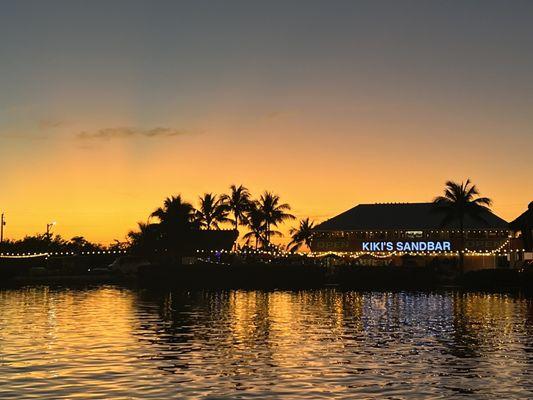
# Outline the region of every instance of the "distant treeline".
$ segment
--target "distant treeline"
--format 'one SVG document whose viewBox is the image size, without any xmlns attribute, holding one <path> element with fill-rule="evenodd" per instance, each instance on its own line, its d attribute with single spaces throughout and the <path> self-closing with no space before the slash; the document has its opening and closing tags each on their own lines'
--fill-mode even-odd
<svg viewBox="0 0 533 400">
<path fill-rule="evenodd" d="M 240 227 L 246 232 L 242 237 L 242 247 L 259 248 L 273 248 L 272 238 L 284 236 L 279 229 L 280 225 L 296 218 L 290 212 L 291 208 L 289 204 L 282 202 L 278 194 L 267 191 L 263 192 L 258 198 L 253 198 L 249 190 L 242 185 L 231 185 L 229 193 L 220 195 L 206 193 L 199 198 L 199 207 L 195 208 L 190 202 L 184 200 L 180 195 L 168 197 L 164 202 L 162 207 L 157 208 L 148 218 L 156 218 L 156 222 L 138 223 L 138 229 L 127 234 L 132 251 L 146 255 L 155 252 L 162 252 L 178 254 L 186 253 L 195 246 L 191 241 L 198 237 L 192 232 L 202 230 L 217 230 L 225 227 L 238 231 Z M 303 244 L 308 244 L 313 224 L 306 220 L 300 224 L 300 228 L 291 230 L 292 240 L 289 245 L 291 249 L 295 250 Z M 307 229 L 306 235 L 302 233 L 302 227 Z"/>
<path fill-rule="evenodd" d="M 69 240 L 64 239 L 59 235 L 44 234 L 40 235 L 27 236 L 20 240 L 4 240 L 0 245 L 0 253 L 13 253 L 17 254 L 26 253 L 64 252 L 73 252 L 77 253 L 102 250 L 122 250 L 128 247 L 128 243 L 121 243 L 117 241 L 113 244 L 108 246 L 92 243 L 81 236 L 74 237 Z"/>
<path fill-rule="evenodd" d="M 206 193 L 199 197 L 198 208 L 183 199 L 181 195 L 171 196 L 164 200 L 163 205 L 150 214 L 147 222 L 139 222 L 137 229 L 129 232 L 124 243 L 116 240 L 114 244 L 107 246 L 90 242 L 82 236 L 77 236 L 67 240 L 58 235 L 48 233 L 28 236 L 20 240 L 7 240 L 0 244 L 0 253 L 80 252 L 106 250 L 130 250 L 134 253 L 150 256 L 156 253 L 166 253 L 177 255 L 186 253 L 195 247 L 193 241 L 206 237 L 205 234 L 199 235 L 194 232 L 227 229 L 237 231 L 244 230 L 240 248 L 268 249 L 282 247 L 272 245 L 272 239 L 284 236 L 279 229 L 282 223 L 296 219 L 290 212 L 290 205 L 281 201 L 279 195 L 265 190 L 258 198 L 253 198 L 249 190 L 243 185 L 231 185 L 228 193 L 219 195 L 211 193 Z M 294 251 L 304 245 L 309 245 L 312 233 L 313 223 L 306 219 L 300 222 L 299 228 L 290 230 L 292 239 L 286 247 Z"/>
</svg>

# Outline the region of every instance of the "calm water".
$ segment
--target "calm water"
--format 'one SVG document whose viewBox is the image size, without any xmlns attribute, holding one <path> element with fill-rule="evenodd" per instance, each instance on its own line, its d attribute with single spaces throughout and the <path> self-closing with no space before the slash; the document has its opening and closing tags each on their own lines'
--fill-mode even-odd
<svg viewBox="0 0 533 400">
<path fill-rule="evenodd" d="M 291 292 L 230 291 L 208 292 L 155 292 L 106 287 L 82 290 L 44 288 L 0 290 L 0 398 L 208 398 L 451 398 L 533 398 L 533 301 L 505 295 L 337 292 L 332 290 Z"/>
</svg>

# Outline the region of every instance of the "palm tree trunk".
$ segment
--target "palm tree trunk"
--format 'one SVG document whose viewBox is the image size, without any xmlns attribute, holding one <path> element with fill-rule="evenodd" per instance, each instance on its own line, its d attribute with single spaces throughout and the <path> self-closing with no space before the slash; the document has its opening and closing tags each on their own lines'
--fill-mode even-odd
<svg viewBox="0 0 533 400">
<path fill-rule="evenodd" d="M 460 273 L 463 274 L 464 272 L 464 253 L 465 249 L 464 228 L 464 218 L 462 215 L 460 218 L 460 252 L 459 263 Z"/>
<path fill-rule="evenodd" d="M 235 212 L 235 229 L 237 232 L 238 234 L 238 216 Z M 236 239 L 233 246 L 234 247 L 234 251 L 238 250 L 237 249 L 237 241 L 238 239 Z M 238 238 L 238 236 L 236 237 Z"/>
</svg>

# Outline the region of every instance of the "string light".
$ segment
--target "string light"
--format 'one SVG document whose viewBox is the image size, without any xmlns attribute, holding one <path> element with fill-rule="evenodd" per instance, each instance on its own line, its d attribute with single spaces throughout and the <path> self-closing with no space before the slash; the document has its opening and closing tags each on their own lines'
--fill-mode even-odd
<svg viewBox="0 0 533 400">
<path fill-rule="evenodd" d="M 125 250 L 104 250 L 99 252 L 91 251 L 83 251 L 79 253 L 74 252 L 70 251 L 64 252 L 56 252 L 34 253 L 0 253 L 0 258 L 32 258 L 39 257 L 62 256 L 89 255 L 98 254 L 104 255 L 117 254 L 125 254 L 129 251 Z"/>
<path fill-rule="evenodd" d="M 344 251 L 345 252 L 329 251 L 303 253 L 305 252 L 290 252 L 279 249 L 274 250 L 252 249 L 240 250 L 236 251 L 224 249 L 212 250 L 196 250 L 197 254 L 253 256 L 265 256 L 286 258 L 290 256 L 294 256 L 314 258 L 319 258 L 333 255 L 340 257 L 358 258 L 364 256 L 371 256 L 377 258 L 388 258 L 396 256 L 436 256 L 440 255 L 449 256 L 457 256 L 461 253 L 470 256 L 508 255 L 508 254 L 524 252 L 524 249 L 515 249 L 503 250 L 510 243 L 509 239 L 495 249 L 489 250 L 471 250 L 467 248 L 460 251 L 414 251 L 402 252 L 398 251 L 384 252 L 354 251 L 350 252 Z M 95 255 L 127 254 L 128 250 L 102 250 L 98 251 L 83 251 L 79 253 L 71 252 L 21 253 L 0 253 L 0 258 L 28 258 L 58 256 Z"/>
<path fill-rule="evenodd" d="M 31 258 L 42 257 L 46 257 L 50 254 L 48 253 L 24 253 L 20 254 L 10 253 L 0 253 L 0 258 L 9 258 L 7 259 L 14 258 Z"/>
</svg>

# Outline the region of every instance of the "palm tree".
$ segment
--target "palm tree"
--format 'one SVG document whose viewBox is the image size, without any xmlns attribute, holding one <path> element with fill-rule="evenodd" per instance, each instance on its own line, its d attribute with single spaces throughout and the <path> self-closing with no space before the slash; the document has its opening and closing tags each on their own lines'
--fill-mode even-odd
<svg viewBox="0 0 533 400">
<path fill-rule="evenodd" d="M 165 199 L 163 207 L 157 208 L 151 215 L 151 217 L 156 217 L 164 225 L 189 227 L 193 224 L 195 216 L 194 207 L 188 202 L 182 200 L 181 194 L 176 196 L 172 196 Z"/>
<path fill-rule="evenodd" d="M 138 222 L 138 229 L 137 231 L 131 230 L 128 232 L 127 237 L 132 245 L 141 241 L 146 235 L 148 231 L 149 224 L 141 222 Z"/>
<path fill-rule="evenodd" d="M 267 191 L 265 191 L 257 202 L 257 207 L 260 211 L 263 217 L 265 226 L 265 240 L 267 245 L 270 244 L 271 236 L 280 234 L 279 232 L 271 230 L 271 227 L 276 227 L 281 223 L 287 220 L 296 218 L 291 214 L 287 212 L 292 208 L 286 203 L 280 203 L 280 197 L 277 195 Z"/>
<path fill-rule="evenodd" d="M 306 219 L 301 220 L 298 228 L 291 228 L 289 232 L 291 235 L 292 240 L 288 244 L 289 251 L 294 252 L 298 250 L 303 244 L 310 248 L 312 237 L 314 233 L 314 222 L 309 220 L 309 218 L 304 218 Z"/>
<path fill-rule="evenodd" d="M 263 244 L 265 242 L 264 237 L 265 226 L 264 221 L 263 215 L 258 208 L 256 203 L 251 203 L 247 211 L 246 216 L 246 222 L 247 226 L 250 231 L 243 236 L 243 239 L 250 241 L 253 237 L 255 240 L 255 248 L 258 248 L 259 243 Z"/>
<path fill-rule="evenodd" d="M 235 230 L 238 230 L 238 227 L 246 217 L 246 211 L 249 209 L 251 201 L 250 198 L 250 193 L 248 189 L 242 185 L 237 186 L 232 184 L 230 187 L 231 192 L 229 195 L 225 194 L 221 196 L 222 200 L 223 200 L 234 217 L 234 224 Z"/>
<path fill-rule="evenodd" d="M 130 231 L 127 235 L 130 242 L 130 246 L 133 251 L 140 254 L 145 255 L 151 254 L 153 252 L 158 249 L 158 242 L 161 237 L 161 232 L 157 224 L 151 224 L 139 222 L 137 231 Z"/>
<path fill-rule="evenodd" d="M 469 217 L 480 220 L 483 220 L 482 214 L 490 210 L 492 199 L 485 197 L 479 197 L 479 191 L 471 182 L 469 178 L 465 182 L 458 183 L 451 181 L 447 181 L 445 186 L 444 195 L 436 197 L 433 202 L 437 212 L 441 212 L 445 215 L 442 221 L 442 226 L 446 226 L 453 221 L 458 221 L 460 230 L 460 266 L 462 271 L 464 264 L 464 256 L 462 251 L 464 250 L 464 223 L 465 217 Z"/>
<path fill-rule="evenodd" d="M 169 197 L 165 199 L 163 207 L 159 207 L 150 216 L 158 218 L 160 222 L 157 227 L 163 246 L 163 250 L 169 251 L 172 256 L 176 256 L 190 247 L 191 237 L 191 231 L 199 227 L 195 219 L 195 211 L 193 206 L 188 202 L 184 201 L 180 195 Z"/>
<path fill-rule="evenodd" d="M 196 211 L 196 217 L 201 227 L 203 227 L 208 230 L 212 228 L 219 229 L 219 223 L 228 222 L 229 220 L 227 217 L 229 211 L 228 208 L 222 199 L 211 193 L 205 193 L 200 199 L 200 209 Z"/>
</svg>

